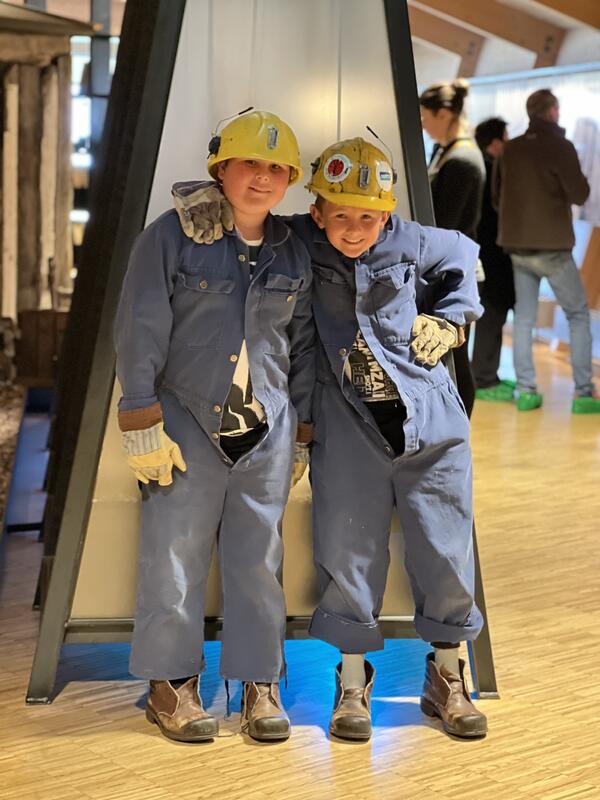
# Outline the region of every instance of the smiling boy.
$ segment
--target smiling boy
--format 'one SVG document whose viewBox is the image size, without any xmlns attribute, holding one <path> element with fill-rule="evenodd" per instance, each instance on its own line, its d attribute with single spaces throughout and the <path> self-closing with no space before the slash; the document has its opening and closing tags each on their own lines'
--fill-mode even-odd
<svg viewBox="0 0 600 800">
<path fill-rule="evenodd" d="M 288 227 L 269 213 L 302 174 L 297 143 L 292 130 L 274 114 L 256 111 L 236 118 L 211 140 L 208 171 L 220 181 L 234 228 L 210 248 L 197 246 L 184 235 L 174 210 L 163 214 L 139 236 L 132 252 L 116 320 L 117 373 L 123 393 L 119 406 L 119 420 L 128 461 L 142 485 L 142 513 L 137 604 L 131 658 L 131 673 L 151 680 L 146 715 L 168 738 L 192 743 L 212 738 L 218 733 L 217 720 L 202 708 L 197 675 L 203 668 L 204 599 L 213 546 L 218 542 L 223 604 L 221 672 L 225 679 L 243 681 L 242 729 L 258 740 L 270 741 L 288 738 L 291 727 L 279 695 L 279 680 L 284 671 L 285 604 L 281 583 L 283 549 L 280 528 L 294 460 L 294 441 L 310 442 L 312 393 L 314 382 L 314 334 L 310 306 L 311 267 L 306 249 Z"/>
</svg>

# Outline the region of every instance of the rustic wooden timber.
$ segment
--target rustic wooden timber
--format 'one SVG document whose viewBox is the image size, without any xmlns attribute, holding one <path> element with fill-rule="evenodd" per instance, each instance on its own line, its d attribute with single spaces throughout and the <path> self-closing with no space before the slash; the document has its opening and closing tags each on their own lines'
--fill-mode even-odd
<svg viewBox="0 0 600 800">
<path fill-rule="evenodd" d="M 18 202 L 19 125 L 19 66 L 13 65 L 3 75 L 3 114 L 4 120 L 2 140 L 2 316 L 17 320 L 17 302 Z"/>
<path fill-rule="evenodd" d="M 464 25 L 471 26 L 480 32 L 487 33 L 536 53 L 535 68 L 553 66 L 556 62 L 566 31 L 562 28 L 523 11 L 522 9 L 506 5 L 495 0 L 486 0 L 485 4 L 478 0 L 420 0 L 416 5 L 427 11 L 438 14 Z"/>
<path fill-rule="evenodd" d="M 600 227 L 595 227 L 589 240 L 581 270 L 581 275 L 590 308 L 600 310 L 600 271 L 599 267 L 600 261 Z"/>
<path fill-rule="evenodd" d="M 18 35 L 14 33 L 0 32 L 0 61 L 11 63 L 34 64 L 45 66 L 58 57 L 64 55 L 69 55 L 70 51 L 69 36 L 35 35 Z"/>
<path fill-rule="evenodd" d="M 71 61 L 69 56 L 60 56 L 56 61 L 58 84 L 57 159 L 56 170 L 55 221 L 55 290 L 72 291 L 73 281 L 72 276 L 73 256 L 72 225 L 70 219 L 70 212 L 73 206 L 73 193 L 71 157 Z"/>
<path fill-rule="evenodd" d="M 42 105 L 41 100 L 41 75 L 38 66 L 22 64 L 19 71 L 19 143 L 18 238 L 18 292 L 17 305 L 19 310 L 38 308 L 40 295 L 39 263 L 40 259 L 41 202 L 39 191 L 39 178 L 41 158 Z"/>
<path fill-rule="evenodd" d="M 411 35 L 461 56 L 461 60 L 457 74 L 462 77 L 469 77 L 475 74 L 477 65 L 485 39 L 484 37 L 469 29 L 448 21 L 409 4 L 408 5 Z"/>
<path fill-rule="evenodd" d="M 39 309 L 52 309 L 52 283 L 55 277 L 50 272 L 50 265 L 55 263 L 55 235 L 56 225 L 55 206 L 57 182 L 58 142 L 58 79 L 56 65 L 51 65 L 43 71 L 41 78 L 42 107 L 42 124 L 41 157 L 39 179 L 40 211 L 40 241 L 39 276 L 40 288 Z"/>
</svg>

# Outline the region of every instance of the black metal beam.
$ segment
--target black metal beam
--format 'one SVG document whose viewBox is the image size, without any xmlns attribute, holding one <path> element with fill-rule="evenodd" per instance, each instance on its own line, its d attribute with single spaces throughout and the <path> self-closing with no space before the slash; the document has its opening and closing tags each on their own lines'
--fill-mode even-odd
<svg viewBox="0 0 600 800">
<path fill-rule="evenodd" d="M 401 136 L 404 164 L 412 218 L 424 225 L 435 225 L 435 220 L 426 164 L 418 100 L 417 86 L 407 4 L 406 0 L 383 0 L 384 4 L 397 115 Z"/>
<path fill-rule="evenodd" d="M 408 11 L 406 0 L 383 0 L 385 11 L 392 73 L 398 122 L 400 130 L 405 171 L 412 217 L 422 225 L 436 225 L 425 158 L 418 95 Z M 467 644 L 473 679 L 478 695 L 488 697 L 498 697 L 489 629 L 486 612 L 485 600 L 478 553 L 475 525 L 473 525 L 473 537 L 475 560 L 475 600 L 485 620 L 484 628 L 476 640 Z M 455 382 L 455 373 L 452 355 L 450 352 L 445 362 Z"/>
<path fill-rule="evenodd" d="M 112 342 L 112 326 L 129 253 L 136 235 L 143 230 L 161 136 L 186 0 L 129 0 L 126 7 L 121 45 L 98 164 L 98 179 L 92 192 L 91 213 L 82 256 L 83 272 L 95 278 L 87 284 L 94 291 L 91 298 L 80 298 L 80 313 L 89 313 L 82 325 L 89 346 L 82 342 L 78 360 L 82 367 L 81 380 L 85 390 L 73 452 L 61 455 L 69 459 L 69 478 L 56 549 L 27 696 L 29 703 L 49 702 L 77 579 L 114 378 L 114 354 Z M 85 359 L 89 359 L 91 365 L 85 369 Z"/>
<path fill-rule="evenodd" d="M 91 113 L 91 148 L 92 158 L 96 156 L 99 148 L 105 121 L 111 84 L 110 63 L 111 4 L 111 0 L 91 0 L 91 20 L 95 25 L 100 26 L 91 41 L 90 50 L 90 83 Z"/>
</svg>

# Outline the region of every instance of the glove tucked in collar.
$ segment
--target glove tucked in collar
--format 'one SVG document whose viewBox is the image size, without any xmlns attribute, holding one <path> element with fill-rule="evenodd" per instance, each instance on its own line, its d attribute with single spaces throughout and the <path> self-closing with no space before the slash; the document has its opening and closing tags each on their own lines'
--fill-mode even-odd
<svg viewBox="0 0 600 800">
<path fill-rule="evenodd" d="M 174 183 L 171 189 L 175 205 L 184 234 L 199 244 L 210 244 L 222 238 L 224 231 L 232 231 L 234 227 L 234 220 L 232 208 L 217 183 L 202 181 L 189 181 Z"/>
</svg>

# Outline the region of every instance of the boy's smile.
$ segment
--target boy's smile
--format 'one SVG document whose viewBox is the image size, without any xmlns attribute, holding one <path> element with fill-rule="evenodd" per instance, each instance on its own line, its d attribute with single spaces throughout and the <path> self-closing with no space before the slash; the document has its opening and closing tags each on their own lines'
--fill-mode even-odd
<svg viewBox="0 0 600 800">
<path fill-rule="evenodd" d="M 389 217 L 389 212 L 338 205 L 326 200 L 319 198 L 316 204 L 311 205 L 310 212 L 313 219 L 320 228 L 325 230 L 329 242 L 344 255 L 350 258 L 357 258 L 375 244 Z"/>
</svg>

